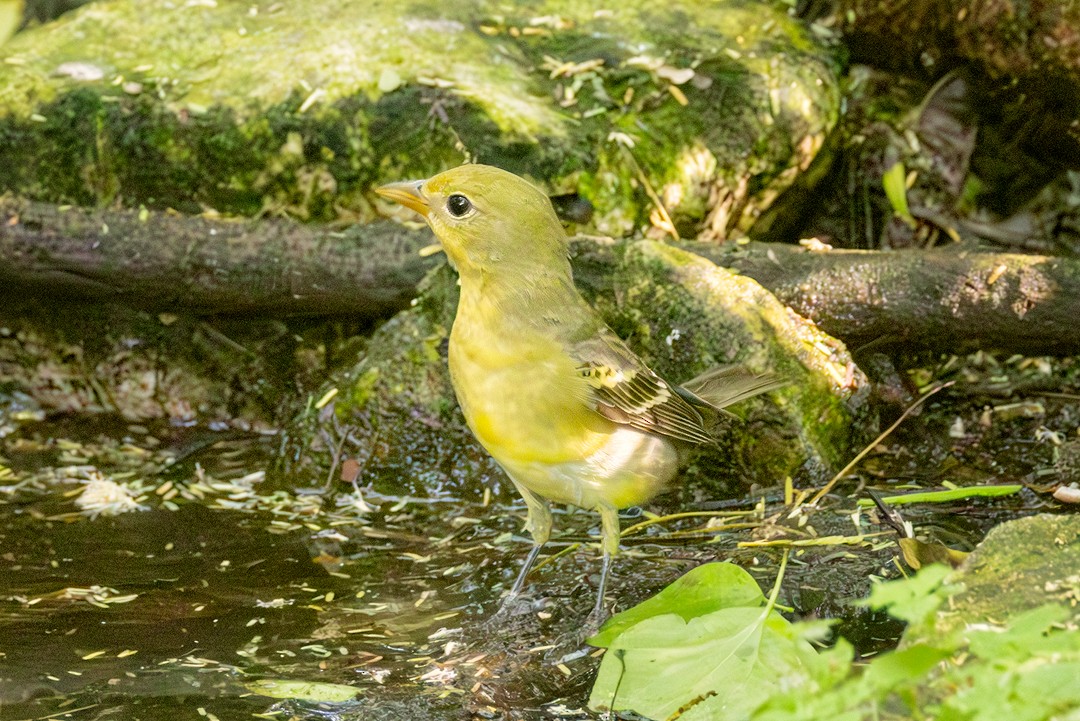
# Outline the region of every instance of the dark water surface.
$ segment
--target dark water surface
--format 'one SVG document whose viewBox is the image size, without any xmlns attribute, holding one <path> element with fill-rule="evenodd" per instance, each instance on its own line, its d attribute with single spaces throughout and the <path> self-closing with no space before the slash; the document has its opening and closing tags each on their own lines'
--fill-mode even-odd
<svg viewBox="0 0 1080 721">
<path fill-rule="evenodd" d="M 523 508 L 476 493 L 470 498 L 417 498 L 380 495 L 366 488 L 362 502 L 348 484 L 327 488 L 287 478 L 265 478 L 279 444 L 265 435 L 189 431 L 179 441 L 171 430 L 71 418 L 10 428 L 0 445 L 0 719 L 344 719 L 595 718 L 584 709 L 596 666 L 596 651 L 583 643 L 582 622 L 592 604 L 597 570 L 596 519 L 587 513 L 556 514 L 557 535 L 532 578 L 533 604 L 500 624 L 488 622 L 530 544 L 522 534 Z M 630 532 L 616 562 L 609 597 L 614 611 L 634 605 L 701 561 L 731 559 L 750 571 L 766 589 L 774 582 L 780 548 L 736 545 L 738 541 L 768 541 L 779 527 L 790 537 L 850 536 L 854 542 L 794 549 L 780 600 L 799 617 L 840 617 L 840 629 L 862 654 L 892 646 L 902 628 L 895 621 L 847 603 L 866 594 L 874 578 L 898 575 L 893 535 L 866 515 L 854 526 L 854 502 L 841 499 L 806 522 L 788 519 L 778 490 L 712 505 L 711 515 L 675 519 Z M 1017 496 L 904 511 L 907 517 L 958 547 L 972 547 L 994 523 L 1043 503 L 1027 491 Z M 865 463 L 868 474 L 902 484 L 906 467 L 911 485 L 932 485 L 930 466 L 917 458 L 880 456 Z M 1001 480 L 999 452 L 993 469 L 949 455 L 948 477 Z M 656 512 L 706 508 L 684 496 L 655 503 Z M 1025 472 L 1042 462 L 1025 449 L 1013 461 Z M 277 693 L 258 682 L 307 683 Z M 624 529 L 646 519 L 624 519 Z M 138 510 L 109 516 L 122 506 Z"/>
<path fill-rule="evenodd" d="M 381 703 L 404 689 L 428 698 L 427 712 L 436 712 L 443 695 L 447 711 L 462 709 L 441 678 L 421 679 L 466 616 L 479 612 L 475 584 L 460 580 L 477 565 L 464 553 L 456 567 L 432 569 L 432 546 L 439 538 L 415 533 L 414 526 L 447 536 L 480 524 L 451 522 L 464 514 L 465 506 L 406 499 L 385 500 L 368 514 L 351 505 L 324 509 L 321 495 L 270 491 L 258 470 L 271 464 L 270 444 L 231 442 L 202 455 L 196 475 L 188 477 L 150 463 L 143 452 L 123 453 L 124 436 L 110 439 L 100 433 L 90 442 L 8 442 L 5 459 L 11 469 L 0 497 L 0 718 L 175 718 L 177 713 L 226 719 L 269 713 L 273 716 L 356 717 L 374 692 Z M 356 688 L 356 699 L 323 707 L 310 701 L 279 701 L 251 691 L 246 684 L 262 679 L 348 684 Z M 75 501 L 89 481 L 107 476 L 144 490 L 131 501 L 140 511 L 89 517 L 98 506 L 80 509 Z M 235 469 L 237 449 L 245 445 L 244 472 Z M 132 465 L 138 465 L 145 475 L 133 483 Z M 215 480 L 216 472 L 234 480 Z"/>
</svg>

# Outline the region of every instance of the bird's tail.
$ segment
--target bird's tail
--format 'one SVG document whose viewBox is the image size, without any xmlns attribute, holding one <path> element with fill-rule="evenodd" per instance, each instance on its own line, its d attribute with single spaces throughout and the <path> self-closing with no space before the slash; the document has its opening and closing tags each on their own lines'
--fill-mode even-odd
<svg viewBox="0 0 1080 721">
<path fill-rule="evenodd" d="M 773 373 L 755 373 L 741 366 L 721 366 L 709 370 L 683 384 L 678 390 L 688 402 L 700 408 L 704 406 L 728 416 L 732 414 L 722 410 L 725 407 L 787 385 L 790 382 Z"/>
</svg>

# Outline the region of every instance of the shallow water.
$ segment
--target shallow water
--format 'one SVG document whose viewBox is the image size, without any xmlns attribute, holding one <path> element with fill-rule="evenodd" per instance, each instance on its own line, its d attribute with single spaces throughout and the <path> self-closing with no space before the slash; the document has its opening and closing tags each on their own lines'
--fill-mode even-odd
<svg viewBox="0 0 1080 721">
<path fill-rule="evenodd" d="M 530 544 L 521 533 L 524 508 L 477 494 L 469 498 L 418 498 L 382 495 L 365 488 L 362 501 L 348 484 L 328 488 L 270 474 L 279 444 L 274 436 L 193 428 L 145 427 L 99 417 L 20 424 L 0 441 L 1 464 L 11 469 L 0 483 L 0 719 L 73 718 L 174 719 L 179 715 L 224 719 L 259 717 L 324 719 L 593 718 L 584 708 L 596 666 L 595 650 L 583 643 L 582 622 L 591 605 L 598 570 L 595 519 L 587 513 L 556 514 L 557 533 L 532 581 L 534 603 L 502 623 L 487 623 Z M 785 520 L 780 493 L 770 492 L 720 503 L 711 513 L 658 523 L 628 533 L 624 552 L 616 559 L 609 597 L 614 611 L 631 606 L 702 561 L 732 559 L 752 572 L 766 589 L 774 582 L 780 548 L 737 546 L 737 541 L 768 541 L 778 529 L 806 536 L 872 534 L 857 543 L 795 549 L 780 599 L 800 617 L 839 617 L 843 634 L 864 654 L 895 644 L 900 624 L 846 603 L 865 594 L 873 578 L 897 574 L 893 536 L 865 518 L 858 530 L 851 519 L 853 502 L 814 514 L 808 524 Z M 1018 496 L 904 511 L 909 519 L 960 546 L 973 546 L 995 522 L 1045 503 L 1027 491 Z M 868 474 L 902 480 L 906 469 L 985 478 L 1001 469 L 980 468 L 977 453 L 957 464 L 955 453 L 928 465 L 903 453 L 869 460 Z M 349 698 L 320 704 L 321 687 L 291 688 L 288 699 L 274 698 L 254 682 L 286 680 L 346 685 Z M 132 491 L 128 501 L 107 496 L 91 505 L 79 496 L 91 480 L 112 480 Z M 659 499 L 654 511 L 702 509 L 685 496 Z M 120 502 L 141 510 L 106 516 Z M 1028 451 L 1015 464 L 1039 465 Z M 648 519 L 624 519 L 624 529 Z"/>
<path fill-rule="evenodd" d="M 318 718 L 454 718 L 463 713 L 461 676 L 477 672 L 484 657 L 503 663 L 515 638 L 503 628 L 478 626 L 514 573 L 529 544 L 520 535 L 521 509 L 456 500 L 380 496 L 368 490 L 363 511 L 351 487 L 285 491 L 289 479 L 266 480 L 260 470 L 273 465 L 275 442 L 259 436 L 204 432 L 202 438 L 146 443 L 153 431 L 134 439 L 128 427 L 97 422 L 71 425 L 68 419 L 57 425 L 37 424 L 5 439 L 4 458 L 14 472 L 0 493 L 0 718 L 174 718 L 180 709 L 225 719 L 264 714 Z M 356 699 L 330 704 L 304 700 L 279 700 L 251 691 L 250 682 L 267 679 L 342 684 L 355 688 Z M 114 478 L 135 489 L 132 512 L 89 517 L 109 504 L 79 509 L 76 499 L 91 479 Z M 543 580 L 554 567 L 583 586 L 567 594 L 587 609 L 593 553 L 580 553 L 537 574 Z M 499 688 L 501 698 L 559 700 L 561 686 L 583 694 L 591 664 L 580 664 L 583 680 L 553 688 L 532 678 L 525 689 Z M 552 543 L 552 552 L 584 540 L 592 519 L 581 513 L 569 525 L 582 535 Z M 319 689 L 301 691 L 318 698 Z"/>
</svg>

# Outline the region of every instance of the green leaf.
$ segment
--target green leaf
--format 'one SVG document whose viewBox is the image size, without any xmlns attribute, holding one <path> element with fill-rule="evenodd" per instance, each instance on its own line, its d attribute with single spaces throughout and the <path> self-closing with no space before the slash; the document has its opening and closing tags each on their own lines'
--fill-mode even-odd
<svg viewBox="0 0 1080 721">
<path fill-rule="evenodd" d="M 971 651 L 982 657 L 997 659 L 1008 658 L 1021 662 L 1036 653 L 1052 653 L 1080 650 L 1080 636 L 1074 634 L 1052 633 L 1053 625 L 1070 618 L 1070 613 L 1065 607 L 1055 604 L 1046 604 L 1018 615 L 1010 621 L 1008 629 L 980 629 L 967 632 Z"/>
<path fill-rule="evenodd" d="M 397 89 L 403 84 L 403 80 L 399 73 L 394 68 L 385 68 L 380 75 L 378 82 L 378 88 L 381 93 L 389 93 Z"/>
<path fill-rule="evenodd" d="M 901 550 L 905 562 L 912 568 L 916 570 L 928 565 L 940 564 L 955 568 L 959 567 L 968 557 L 970 553 L 952 549 L 939 542 L 924 542 L 914 538 L 899 538 L 897 543 Z"/>
<path fill-rule="evenodd" d="M 882 184 L 888 200 L 895 214 L 911 226 L 915 226 L 915 220 L 910 211 L 906 196 L 906 171 L 903 162 L 897 162 L 884 173 L 882 179 Z"/>
<path fill-rule="evenodd" d="M 764 704 L 756 708 L 751 717 L 755 721 L 820 721 L 825 718 L 831 721 L 863 721 L 862 712 L 851 713 L 847 710 L 858 708 L 869 695 L 868 689 L 862 688 L 852 676 L 853 647 L 844 638 L 839 638 L 834 648 L 822 650 L 818 655 L 820 663 L 810 669 L 814 673 L 812 682 L 793 688 L 784 688 L 780 693 L 772 695 Z M 802 625 L 796 622 L 795 627 Z"/>
<path fill-rule="evenodd" d="M 738 566 L 728 562 L 704 564 L 693 569 L 652 597 L 634 607 L 614 616 L 605 623 L 598 634 L 587 640 L 590 644 L 599 647 L 608 647 L 617 636 L 633 626 L 649 618 L 669 614 L 675 614 L 687 621 L 723 608 L 742 606 L 759 607 L 765 600 L 759 586 L 750 574 Z"/>
<path fill-rule="evenodd" d="M 870 664 L 862 680 L 877 698 L 884 698 L 887 692 L 904 683 L 916 683 L 934 668 L 938 663 L 951 655 L 953 648 L 938 648 L 923 644 L 918 644 L 909 648 L 884 654 L 874 659 Z"/>
<path fill-rule="evenodd" d="M 887 610 L 889 614 L 899 619 L 911 622 L 922 621 L 936 610 L 953 589 L 944 585 L 945 578 L 951 573 L 951 569 L 942 565 L 931 565 L 925 567 L 912 577 L 900 580 L 877 584 L 872 587 L 870 597 L 860 603 L 875 609 Z"/>
<path fill-rule="evenodd" d="M 1049 657 L 1036 658 L 1021 665 L 981 663 L 970 667 L 966 666 L 948 679 L 958 692 L 944 701 L 938 718 L 944 721 L 966 721 L 970 719 L 992 721 L 1007 719 L 1011 721 L 1063 721 L 1080 717 L 1080 658 L 1068 659 Z"/>
<path fill-rule="evenodd" d="M 338 684 L 284 680 L 278 679 L 263 679 L 245 683 L 245 688 L 254 693 L 272 698 L 298 700 L 325 703 L 342 703 L 355 700 L 359 694 L 359 688 Z"/>
<path fill-rule="evenodd" d="M 1074 719 L 1080 706 L 1080 658 L 1067 662 L 1052 658 L 1042 659 L 1044 663 L 1037 666 L 1031 665 L 1021 668 L 1014 685 L 1016 698 L 1022 701 L 1034 702 L 1046 708 L 1048 717 L 1068 711 L 1072 712 Z"/>
<path fill-rule="evenodd" d="M 937 491 L 918 492 L 881 497 L 880 500 L 887 504 L 894 505 L 917 503 L 940 503 L 975 497 L 995 497 L 1016 494 L 1025 487 L 1019 484 L 996 484 L 959 488 Z M 857 502 L 859 506 L 870 506 L 874 504 L 873 500 L 868 498 L 860 498 Z"/>
<path fill-rule="evenodd" d="M 812 647 L 802 640 L 782 616 L 758 606 L 724 608 L 687 621 L 675 614 L 653 616 L 634 625 L 614 639 L 603 660 L 589 702 L 593 710 L 632 710 L 651 719 L 665 719 L 681 711 L 680 721 L 717 718 L 732 719 L 743 718 L 778 690 L 800 685 L 825 672 L 816 668 L 822 662 Z"/>
</svg>

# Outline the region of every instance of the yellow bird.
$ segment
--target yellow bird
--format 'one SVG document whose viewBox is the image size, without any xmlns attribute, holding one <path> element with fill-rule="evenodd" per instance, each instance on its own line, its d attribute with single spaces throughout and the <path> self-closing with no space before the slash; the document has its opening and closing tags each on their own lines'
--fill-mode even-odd
<svg viewBox="0 0 1080 721">
<path fill-rule="evenodd" d="M 688 445 L 715 443 L 707 425 L 724 406 L 783 385 L 773 375 L 755 375 L 739 369 L 720 369 L 680 388 L 651 371 L 584 300 L 574 285 L 568 254 L 568 239 L 547 196 L 527 181 L 501 169 L 482 165 L 464 165 L 424 180 L 389 184 L 376 192 L 423 215 L 460 277 L 460 299 L 449 342 L 449 368 L 456 395 L 472 433 L 504 470 L 526 503 L 533 547 L 502 608 L 516 598 L 552 527 L 549 501 L 595 510 L 601 516 L 603 563 L 597 601 L 590 620 L 595 623 L 604 616 L 604 594 L 611 558 L 618 550 L 620 535 L 618 509 L 647 502 L 673 479 Z"/>
</svg>

